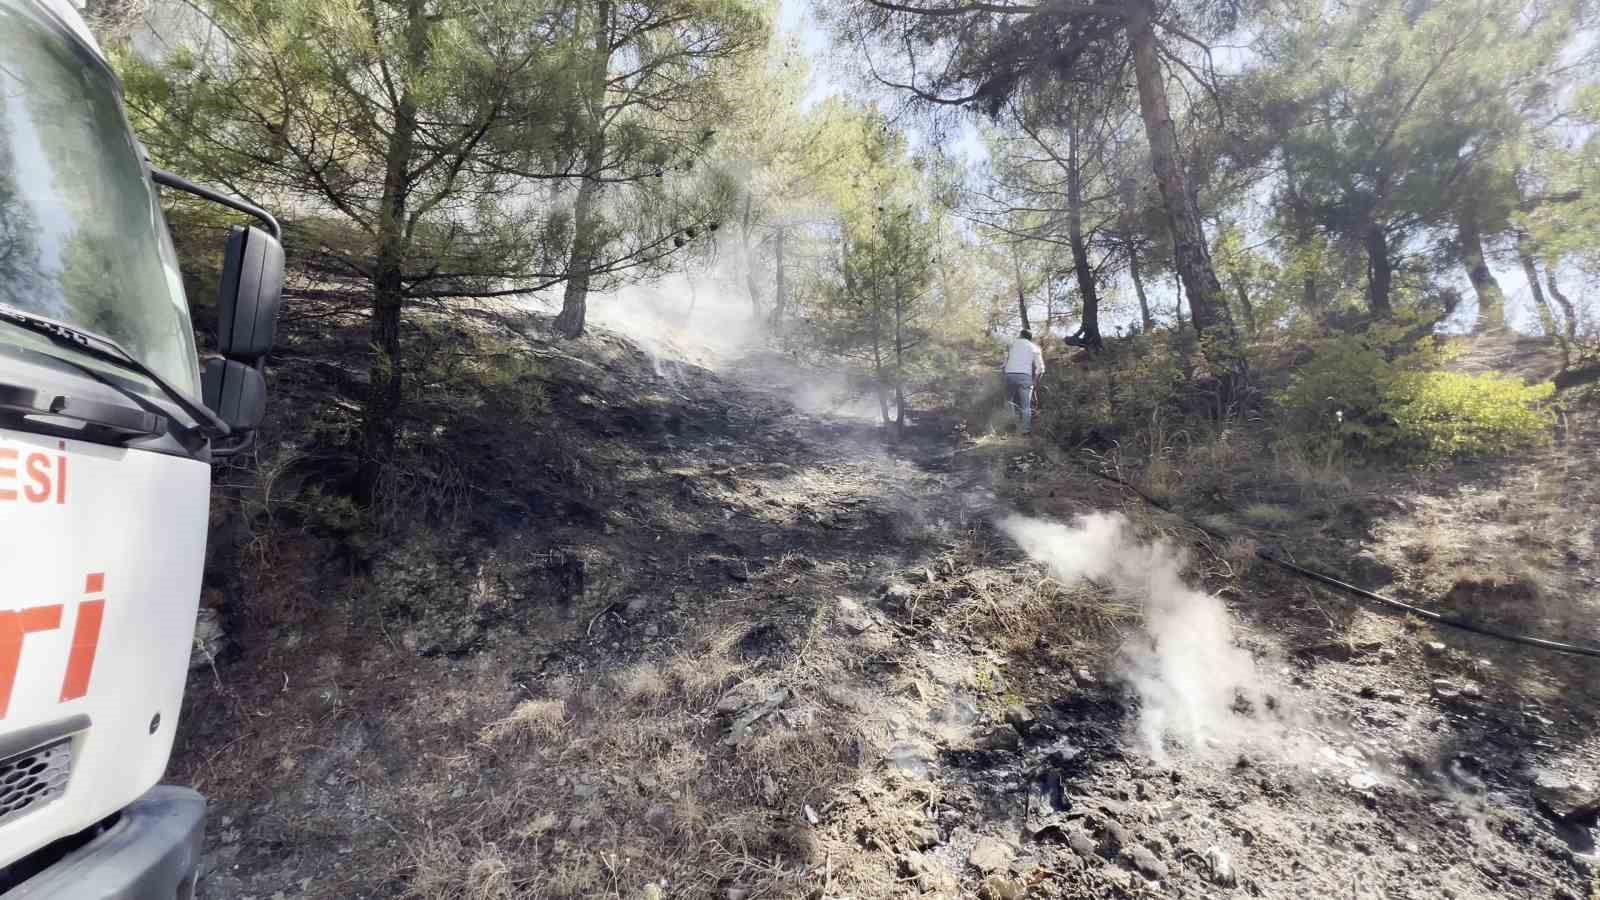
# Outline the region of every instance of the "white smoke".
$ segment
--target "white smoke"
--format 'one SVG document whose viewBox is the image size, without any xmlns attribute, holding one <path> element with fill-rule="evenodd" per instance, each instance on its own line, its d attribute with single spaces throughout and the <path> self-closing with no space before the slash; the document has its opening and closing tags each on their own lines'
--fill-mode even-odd
<svg viewBox="0 0 1600 900">
<path fill-rule="evenodd" d="M 759 346 L 764 335 L 762 325 L 755 317 L 748 299 L 721 268 L 674 272 L 646 283 L 626 285 L 609 292 L 596 292 L 589 297 L 589 318 L 594 325 L 628 336 L 657 359 L 658 374 L 667 375 L 660 368 L 660 360 L 676 360 L 715 369 Z"/>
<path fill-rule="evenodd" d="M 730 254 L 705 263 L 611 290 L 593 292 L 588 296 L 587 322 L 593 327 L 625 336 L 644 350 L 656 375 L 676 385 L 684 364 L 710 369 L 727 378 L 787 399 L 802 412 L 867 421 L 880 419 L 880 411 L 869 381 L 842 363 L 819 367 L 800 362 L 777 348 L 767 316 L 771 314 L 769 295 L 758 319 L 735 256 Z M 562 307 L 562 288 L 558 287 L 524 298 L 524 307 L 552 316 Z"/>
<path fill-rule="evenodd" d="M 1189 586 L 1182 577 L 1185 554 L 1165 542 L 1139 541 L 1123 515 L 1098 513 L 1077 518 L 1070 525 L 1013 515 L 997 523 L 1029 556 L 1048 565 L 1055 579 L 1068 586 L 1087 581 L 1107 587 L 1144 609 L 1144 632 L 1125 643 L 1122 674 L 1141 698 L 1138 732 L 1147 752 L 1161 760 L 1170 741 L 1199 753 L 1282 749 L 1287 727 L 1250 653 L 1235 642 L 1233 619 L 1219 598 Z"/>
</svg>

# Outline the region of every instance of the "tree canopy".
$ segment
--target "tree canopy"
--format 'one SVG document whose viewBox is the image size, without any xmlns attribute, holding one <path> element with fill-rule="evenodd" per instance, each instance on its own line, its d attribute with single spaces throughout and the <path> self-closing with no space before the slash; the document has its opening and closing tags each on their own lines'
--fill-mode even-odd
<svg viewBox="0 0 1600 900">
<path fill-rule="evenodd" d="M 1364 330 L 1393 318 L 1414 338 L 1455 322 L 1490 331 L 1515 324 L 1552 335 L 1578 370 L 1597 325 L 1600 88 L 1590 0 L 1320 0 L 1024 3 L 953 0 L 822 0 L 815 9 L 833 37 L 862 63 L 855 83 L 833 77 L 830 95 L 815 96 L 817 62 L 774 30 L 774 7 L 751 0 L 349 0 L 337 3 L 200 0 L 153 54 L 112 22 L 135 123 L 156 160 L 288 211 L 295 240 L 336 276 L 366 284 L 372 336 L 357 493 L 370 501 L 404 432 L 405 308 L 559 290 L 558 333 L 582 335 L 590 295 L 690 265 L 712 267 L 717 289 L 738 294 L 763 332 L 788 350 L 864 360 L 888 410 L 914 372 L 982 335 L 1030 325 L 1061 345 L 1099 354 L 1117 334 L 1169 332 L 1186 347 L 1185 368 L 1226 404 L 1252 401 L 1252 356 L 1281 336 Z M 944 136 L 976 132 L 982 158 L 960 160 Z"/>
</svg>

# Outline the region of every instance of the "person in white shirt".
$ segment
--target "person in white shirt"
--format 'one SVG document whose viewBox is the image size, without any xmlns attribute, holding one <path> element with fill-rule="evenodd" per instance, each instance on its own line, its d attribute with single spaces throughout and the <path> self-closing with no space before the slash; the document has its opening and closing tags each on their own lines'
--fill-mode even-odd
<svg viewBox="0 0 1600 900">
<path fill-rule="evenodd" d="M 1044 374 L 1045 370 L 1041 349 L 1032 340 L 1031 330 L 1023 328 L 1019 336 L 1010 343 L 1003 369 L 1008 403 L 1013 412 L 1020 415 L 1022 434 L 1031 434 L 1033 395 L 1039 378 Z"/>
</svg>

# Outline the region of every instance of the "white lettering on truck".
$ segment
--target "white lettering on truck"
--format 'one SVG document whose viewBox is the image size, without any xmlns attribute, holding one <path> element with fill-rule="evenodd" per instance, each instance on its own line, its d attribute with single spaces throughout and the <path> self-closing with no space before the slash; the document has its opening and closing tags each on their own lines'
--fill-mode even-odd
<svg viewBox="0 0 1600 900">
<path fill-rule="evenodd" d="M 59 505 L 66 504 L 67 488 L 67 461 L 65 441 L 57 443 L 61 452 L 53 455 L 38 451 L 25 453 L 15 447 L 0 446 L 0 503 L 23 502 L 38 504 L 53 502 Z"/>
<path fill-rule="evenodd" d="M 53 454 L 0 445 L 0 504 L 15 503 L 65 505 L 67 496 L 68 460 L 65 441 L 58 442 L 59 453 Z M 48 603 L 0 611 L 0 721 L 7 716 L 21 665 L 62 665 L 62 660 L 30 660 L 25 652 L 28 635 L 61 629 L 66 603 Z M 88 691 L 105 611 L 105 572 L 94 572 L 85 576 L 83 598 L 77 603 L 72 636 L 67 651 L 58 702 L 65 703 L 84 697 Z"/>
</svg>

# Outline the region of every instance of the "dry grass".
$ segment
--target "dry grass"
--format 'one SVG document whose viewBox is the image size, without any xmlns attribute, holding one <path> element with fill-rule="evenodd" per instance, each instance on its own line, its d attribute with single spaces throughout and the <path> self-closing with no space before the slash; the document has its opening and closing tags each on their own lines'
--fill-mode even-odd
<svg viewBox="0 0 1600 900">
<path fill-rule="evenodd" d="M 466 878 L 466 895 L 471 900 L 508 900 L 514 895 L 510 867 L 500 855 L 497 846 L 491 843 L 485 846 L 467 869 Z"/>
<path fill-rule="evenodd" d="M 1247 505 L 1242 512 L 1243 518 L 1255 525 L 1266 528 L 1278 528 L 1295 521 L 1297 517 L 1293 511 L 1283 506 L 1275 504 L 1258 502 Z"/>
<path fill-rule="evenodd" d="M 608 872 L 596 855 L 582 852 L 568 852 L 562 854 L 545 870 L 540 882 L 530 894 L 534 896 L 546 896 L 554 898 L 584 898 L 608 895 L 610 890 L 601 890 L 602 885 L 608 888 L 615 879 L 615 872 L 608 879 Z"/>
<path fill-rule="evenodd" d="M 1401 540 L 1402 551 L 1409 560 L 1416 563 L 1431 563 L 1441 566 L 1452 565 L 1459 553 L 1459 536 L 1436 520 L 1419 525 L 1405 533 L 1401 530 L 1395 537 Z"/>
<path fill-rule="evenodd" d="M 1141 472 L 1137 483 L 1139 490 L 1145 495 L 1159 502 L 1169 502 L 1177 496 L 1182 482 L 1181 474 L 1164 457 L 1158 456 L 1151 459 Z"/>
<path fill-rule="evenodd" d="M 1289 482 L 1297 489 L 1303 500 L 1325 500 L 1350 493 L 1354 486 L 1347 464 L 1342 457 L 1331 455 L 1315 458 L 1299 449 L 1274 449 L 1274 468 L 1278 479 Z"/>
<path fill-rule="evenodd" d="M 857 739 L 847 732 L 837 733 L 818 727 L 797 729 L 772 728 L 740 748 L 740 773 L 748 787 L 769 801 L 787 806 L 790 813 L 798 818 L 802 802 L 819 803 L 829 787 L 851 777 L 855 764 Z"/>
<path fill-rule="evenodd" d="M 668 693 L 668 683 L 655 663 L 641 662 L 627 667 L 613 677 L 616 687 L 627 701 L 636 704 L 650 704 L 661 700 Z"/>
<path fill-rule="evenodd" d="M 1227 427 L 1207 433 L 1202 440 L 1192 440 L 1184 457 L 1183 489 L 1188 494 L 1210 498 L 1229 498 L 1234 494 L 1240 466 L 1248 451 L 1238 433 Z"/>
<path fill-rule="evenodd" d="M 1101 589 L 1086 585 L 1066 588 L 1047 576 L 1042 566 L 1027 563 L 1009 570 L 979 569 L 964 575 L 959 582 L 971 598 L 949 612 L 948 626 L 982 636 L 1011 655 L 1026 656 L 1042 646 L 1102 645 L 1119 637 L 1128 623 L 1140 614 L 1135 606 Z"/>
<path fill-rule="evenodd" d="M 528 821 L 528 822 L 518 833 L 519 838 L 529 841 L 536 841 L 540 838 L 552 832 L 559 824 L 559 820 L 554 812 L 547 811 Z"/>
<path fill-rule="evenodd" d="M 509 716 L 491 723 L 481 730 L 480 739 L 491 745 L 510 743 L 515 744 L 554 739 L 560 734 L 569 720 L 565 701 L 557 699 L 532 699 L 520 703 Z"/>
<path fill-rule="evenodd" d="M 714 701 L 736 677 L 741 667 L 730 658 L 728 650 L 737 639 L 736 635 L 728 634 L 723 643 L 700 654 L 679 653 L 666 665 L 665 678 L 671 688 L 691 704 L 705 704 Z"/>
<path fill-rule="evenodd" d="M 1248 537 L 1234 537 L 1224 544 L 1217 556 L 1219 560 L 1229 567 L 1225 577 L 1234 580 L 1242 578 L 1256 565 L 1258 558 L 1256 554 L 1259 547 L 1258 542 Z"/>
<path fill-rule="evenodd" d="M 494 842 L 483 843 L 470 852 L 454 833 L 430 833 L 411 855 L 405 896 L 427 900 L 450 898 L 465 898 L 469 900 L 510 900 L 517 895 L 511 865 Z"/>
<path fill-rule="evenodd" d="M 449 817 L 436 819 L 429 837 L 410 854 L 403 874 L 409 896 L 423 900 L 537 898 L 638 897 L 647 883 L 665 882 L 670 896 L 720 895 L 722 883 L 746 885 L 769 896 L 789 896 L 814 849 L 798 803 L 821 804 L 840 781 L 852 777 L 848 742 L 840 743 L 835 727 L 793 728 L 777 716 L 738 750 L 721 747 L 719 730 L 706 731 L 700 700 L 711 698 L 736 667 L 714 653 L 703 659 L 721 661 L 695 674 L 687 656 L 660 665 L 646 661 L 626 666 L 585 689 L 566 684 L 567 699 L 530 700 L 482 729 L 483 742 L 450 762 L 455 782 L 480 786 Z"/>
<path fill-rule="evenodd" d="M 1441 603 L 1476 620 L 1530 623 L 1538 618 L 1544 593 L 1535 574 L 1519 563 L 1501 565 L 1475 564 L 1456 569 L 1454 584 Z"/>
</svg>

